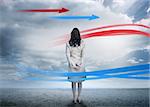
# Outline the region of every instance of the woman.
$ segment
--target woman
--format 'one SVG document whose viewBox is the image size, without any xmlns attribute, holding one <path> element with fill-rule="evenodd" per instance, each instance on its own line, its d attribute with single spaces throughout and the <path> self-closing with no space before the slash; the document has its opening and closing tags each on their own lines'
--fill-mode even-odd
<svg viewBox="0 0 150 107">
<path fill-rule="evenodd" d="M 84 44 L 82 39 L 81 41 L 80 33 L 78 29 L 76 28 L 74 28 L 71 33 L 71 37 L 69 41 L 66 45 L 66 53 L 69 67 L 69 71 L 72 72 L 83 72 L 85 71 L 83 63 L 83 58 Z M 74 104 L 75 103 L 79 102 L 80 104 L 80 95 L 82 87 L 82 82 L 83 82 L 85 77 L 83 76 L 70 76 L 72 77 L 68 77 L 69 81 L 73 82 L 72 83 L 73 100 Z"/>
</svg>

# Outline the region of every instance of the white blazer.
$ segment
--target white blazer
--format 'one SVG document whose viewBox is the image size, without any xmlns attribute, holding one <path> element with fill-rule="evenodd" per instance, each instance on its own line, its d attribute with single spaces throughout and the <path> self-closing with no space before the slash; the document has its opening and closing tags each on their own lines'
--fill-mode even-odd
<svg viewBox="0 0 150 107">
<path fill-rule="evenodd" d="M 71 44 L 67 43 L 66 46 L 66 54 L 68 62 L 69 67 L 69 71 L 76 72 L 81 72 L 85 71 L 84 66 L 83 59 L 84 53 L 84 49 L 85 45 L 82 39 L 81 42 L 80 46 L 78 46 L 74 47 L 69 45 Z"/>
</svg>

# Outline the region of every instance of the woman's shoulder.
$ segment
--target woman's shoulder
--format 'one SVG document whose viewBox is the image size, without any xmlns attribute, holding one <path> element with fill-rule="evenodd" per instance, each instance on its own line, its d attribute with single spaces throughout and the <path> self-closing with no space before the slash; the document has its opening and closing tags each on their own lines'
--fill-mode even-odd
<svg viewBox="0 0 150 107">
<path fill-rule="evenodd" d="M 81 40 L 81 45 L 79 46 L 84 47 L 84 45 L 85 45 L 83 40 Z M 66 44 L 67 47 L 71 47 L 68 41 Z"/>
<path fill-rule="evenodd" d="M 81 43 L 84 43 L 84 40 L 81 40 Z"/>
<path fill-rule="evenodd" d="M 66 47 L 70 47 L 70 45 L 68 41 L 66 44 Z"/>
</svg>

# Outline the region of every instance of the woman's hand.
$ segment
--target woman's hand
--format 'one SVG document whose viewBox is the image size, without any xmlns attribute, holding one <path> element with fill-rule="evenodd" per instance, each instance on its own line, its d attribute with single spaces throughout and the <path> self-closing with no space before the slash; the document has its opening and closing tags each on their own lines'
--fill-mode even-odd
<svg viewBox="0 0 150 107">
<path fill-rule="evenodd" d="M 73 68 L 78 69 L 80 69 L 82 64 L 81 63 L 79 64 L 73 64 Z"/>
</svg>

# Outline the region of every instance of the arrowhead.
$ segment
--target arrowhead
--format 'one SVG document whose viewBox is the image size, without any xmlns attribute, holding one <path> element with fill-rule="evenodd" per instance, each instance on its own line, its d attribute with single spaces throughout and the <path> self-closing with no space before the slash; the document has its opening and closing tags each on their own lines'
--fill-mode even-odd
<svg viewBox="0 0 150 107">
<path fill-rule="evenodd" d="M 63 13 L 69 11 L 69 10 L 65 8 L 61 8 L 59 11 L 59 13 Z"/>
<path fill-rule="evenodd" d="M 94 15 L 93 15 L 89 17 L 89 20 L 93 20 L 101 17 Z"/>
</svg>

